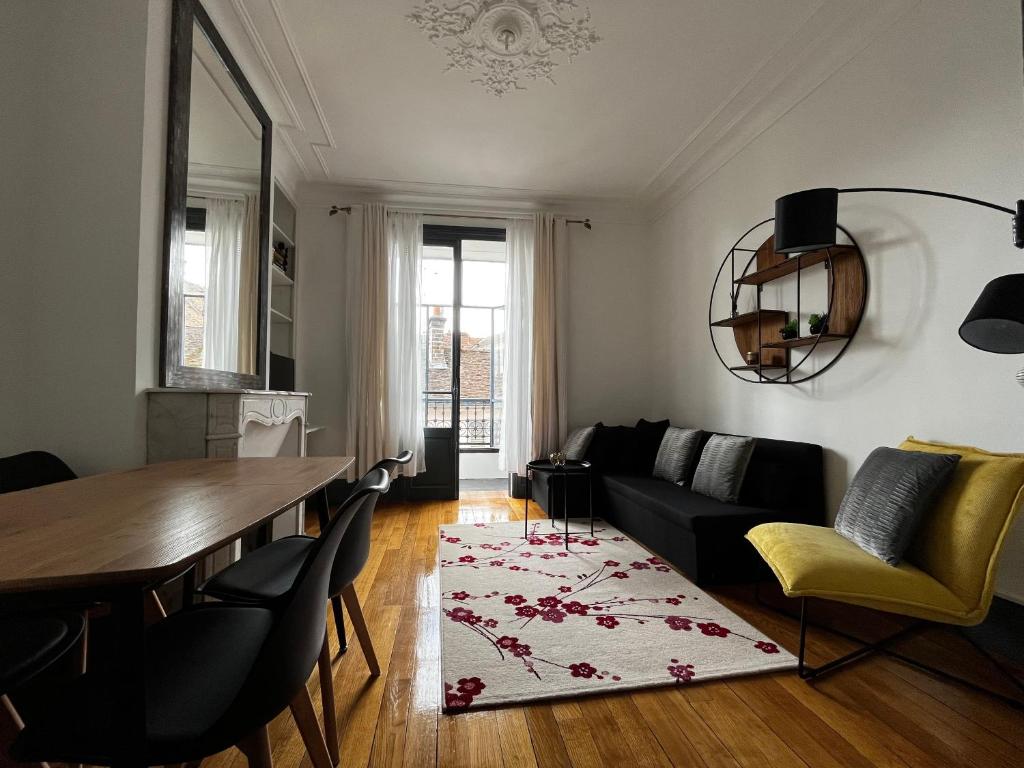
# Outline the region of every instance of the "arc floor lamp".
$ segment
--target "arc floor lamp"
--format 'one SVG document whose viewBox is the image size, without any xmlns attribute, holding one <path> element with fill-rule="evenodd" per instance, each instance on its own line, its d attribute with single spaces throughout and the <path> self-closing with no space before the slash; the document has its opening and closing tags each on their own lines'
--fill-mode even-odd
<svg viewBox="0 0 1024 768">
<path fill-rule="evenodd" d="M 1014 246 L 1024 249 L 1024 200 L 1017 200 L 1016 210 L 986 201 L 955 194 L 911 188 L 866 187 L 845 189 L 823 188 L 806 190 L 781 197 L 776 200 L 775 244 L 777 252 L 798 253 L 835 245 L 838 197 L 839 193 L 882 192 L 923 195 L 945 198 L 992 209 L 1012 216 L 1012 231 Z M 959 335 L 968 344 L 984 351 L 1003 354 L 1024 354 L 1024 274 L 1011 274 L 996 278 L 988 283 L 959 329 Z M 1024 50 L 1024 0 L 1021 0 L 1022 46 Z M 1018 380 L 1024 385 L 1024 368 L 1018 375 Z"/>
<path fill-rule="evenodd" d="M 838 195 L 842 193 L 883 192 L 923 195 L 950 199 L 992 209 L 1012 216 L 1012 230 L 1014 246 L 1024 249 L 1024 200 L 1018 200 L 1016 210 L 989 202 L 954 194 L 911 188 L 865 187 L 861 188 L 816 188 L 788 194 L 776 200 L 775 229 L 775 251 L 782 253 L 799 253 L 836 245 Z M 959 335 L 968 344 L 984 351 L 1005 354 L 1024 354 L 1024 274 L 1011 274 L 995 278 L 987 284 L 959 329 Z"/>
</svg>

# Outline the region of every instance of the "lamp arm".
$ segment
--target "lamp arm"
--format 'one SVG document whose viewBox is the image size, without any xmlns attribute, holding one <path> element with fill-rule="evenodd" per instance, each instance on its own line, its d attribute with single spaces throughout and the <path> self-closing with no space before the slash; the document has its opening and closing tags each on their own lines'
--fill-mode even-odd
<svg viewBox="0 0 1024 768">
<path fill-rule="evenodd" d="M 920 189 L 906 188 L 847 188 L 839 189 L 839 193 L 868 192 L 888 192 L 914 194 L 952 199 L 989 208 L 1013 215 L 1018 214 L 1016 210 L 982 200 L 954 194 Z"/>
</svg>

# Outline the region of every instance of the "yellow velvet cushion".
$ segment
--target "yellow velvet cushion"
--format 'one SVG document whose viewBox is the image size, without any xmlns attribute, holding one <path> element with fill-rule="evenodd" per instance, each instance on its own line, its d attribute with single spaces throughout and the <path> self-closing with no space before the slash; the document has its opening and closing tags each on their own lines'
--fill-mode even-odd
<svg viewBox="0 0 1024 768">
<path fill-rule="evenodd" d="M 1005 538 L 1024 499 L 1024 454 L 998 454 L 975 448 L 919 441 L 911 437 L 902 443 L 900 449 L 940 453 L 957 453 L 962 457 L 948 487 L 922 523 L 905 561 L 894 568 L 864 551 L 829 528 L 773 522 L 755 527 L 746 536 L 777 575 L 788 597 L 815 596 L 947 623 L 970 625 L 982 622 L 991 604 L 997 563 Z"/>
<path fill-rule="evenodd" d="M 746 536 L 775 573 L 786 595 L 790 597 L 821 597 L 880 610 L 948 623 L 971 623 L 968 609 L 949 589 L 917 567 L 904 562 L 894 568 L 827 527 L 787 523 L 767 523 L 756 526 Z"/>
<path fill-rule="evenodd" d="M 962 456 L 951 482 L 934 507 L 925 517 L 906 556 L 907 560 L 933 576 L 959 597 L 972 612 L 983 618 L 991 603 L 998 560 L 1005 538 L 1024 499 L 1024 454 L 988 452 L 977 448 L 921 441 L 911 437 L 900 445 L 900 449 L 938 453 L 956 453 Z"/>
</svg>

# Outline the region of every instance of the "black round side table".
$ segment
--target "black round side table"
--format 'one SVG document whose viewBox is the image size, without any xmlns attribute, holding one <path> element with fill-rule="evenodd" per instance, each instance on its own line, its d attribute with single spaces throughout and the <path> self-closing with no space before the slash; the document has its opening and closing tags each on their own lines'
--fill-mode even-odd
<svg viewBox="0 0 1024 768">
<path fill-rule="evenodd" d="M 526 463 L 527 479 L 532 480 L 533 473 L 540 472 L 563 476 L 563 501 L 565 550 L 569 550 L 568 507 L 568 477 L 572 475 L 581 475 L 586 477 L 588 492 L 588 513 L 591 537 L 594 533 L 591 476 L 591 462 L 576 460 L 566 460 L 565 465 L 557 466 L 548 460 L 537 460 Z M 532 496 L 532 482 L 530 486 L 531 490 L 524 499 L 524 538 L 528 538 L 528 509 L 529 501 Z M 551 520 L 552 527 L 555 527 L 553 514 Z"/>
</svg>

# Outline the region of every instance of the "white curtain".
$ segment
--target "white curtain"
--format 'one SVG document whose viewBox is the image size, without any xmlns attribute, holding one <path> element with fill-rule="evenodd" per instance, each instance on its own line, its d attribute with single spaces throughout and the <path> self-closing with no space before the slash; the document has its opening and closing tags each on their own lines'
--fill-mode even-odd
<svg viewBox="0 0 1024 768">
<path fill-rule="evenodd" d="M 546 213 L 534 215 L 534 288 L 533 319 L 532 452 L 535 457 L 546 457 L 563 446 L 567 430 L 567 385 L 566 374 L 567 304 L 567 264 L 566 220 Z"/>
<path fill-rule="evenodd" d="M 245 207 L 243 201 L 211 198 L 207 201 L 206 220 L 207 289 L 205 302 L 206 312 L 204 331 L 204 366 L 211 369 L 233 371 L 238 369 L 239 301 L 241 255 Z"/>
<path fill-rule="evenodd" d="M 257 347 L 258 334 L 257 330 L 259 315 L 257 311 L 259 296 L 260 216 L 260 197 L 256 194 L 247 194 L 245 198 L 244 223 L 240 254 L 239 294 L 238 309 L 238 371 L 242 373 L 256 373 Z"/>
<path fill-rule="evenodd" d="M 532 219 L 510 219 L 507 225 L 507 266 L 504 339 L 504 402 L 502 418 L 502 439 L 499 451 L 499 470 L 505 473 L 526 474 L 526 463 L 534 458 L 532 439 L 531 400 L 532 378 L 534 248 L 534 223 Z"/>
<path fill-rule="evenodd" d="M 414 451 L 415 461 L 401 468 L 402 474 L 411 477 L 424 470 L 423 368 L 420 350 L 423 313 L 420 306 L 420 289 L 423 243 L 423 220 L 421 215 L 410 213 L 389 213 L 388 218 L 388 323 L 386 361 L 385 455 L 394 456 L 406 449 Z"/>
<path fill-rule="evenodd" d="M 352 260 L 351 282 L 349 286 L 348 348 L 349 376 L 347 411 L 346 452 L 355 458 L 355 471 L 361 475 L 384 456 L 385 446 L 384 408 L 386 395 L 386 342 L 388 330 L 388 276 L 387 213 L 384 204 L 366 204 L 362 209 L 361 244 L 357 259 Z"/>
</svg>

